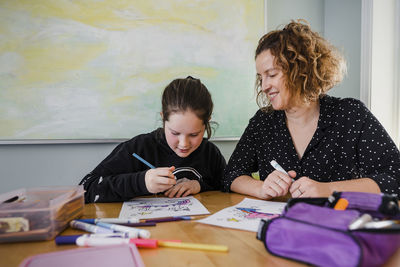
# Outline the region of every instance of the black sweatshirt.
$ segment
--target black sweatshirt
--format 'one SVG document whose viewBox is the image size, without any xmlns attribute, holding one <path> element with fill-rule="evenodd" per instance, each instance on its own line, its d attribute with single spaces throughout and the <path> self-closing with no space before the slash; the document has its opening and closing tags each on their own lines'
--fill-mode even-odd
<svg viewBox="0 0 400 267">
<path fill-rule="evenodd" d="M 201 191 L 218 190 L 222 189 L 222 177 L 226 163 L 224 158 L 217 147 L 206 139 L 204 139 L 199 147 L 187 157 L 181 158 L 168 146 L 163 129 L 160 128 L 150 133 L 138 135 L 130 140 L 120 144 L 91 172 L 84 177 L 80 183 L 85 187 L 85 203 L 96 202 L 115 202 L 126 201 L 138 196 L 150 194 L 145 185 L 145 174 L 149 167 L 131 155 L 135 153 L 157 167 L 165 167 L 176 166 L 174 173 L 177 179 L 186 178 L 199 181 L 201 187 Z"/>
</svg>

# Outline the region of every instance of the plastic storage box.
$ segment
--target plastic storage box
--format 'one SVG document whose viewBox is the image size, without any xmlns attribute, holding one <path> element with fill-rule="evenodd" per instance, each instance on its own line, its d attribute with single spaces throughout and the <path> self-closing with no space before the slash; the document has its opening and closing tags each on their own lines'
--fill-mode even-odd
<svg viewBox="0 0 400 267">
<path fill-rule="evenodd" d="M 47 240 L 53 239 L 58 234 L 65 229 L 70 221 L 83 215 L 84 199 L 84 191 L 82 186 L 72 186 L 70 187 L 41 187 L 29 189 L 21 189 L 6 193 L 0 195 L 0 243 L 9 242 Z"/>
</svg>

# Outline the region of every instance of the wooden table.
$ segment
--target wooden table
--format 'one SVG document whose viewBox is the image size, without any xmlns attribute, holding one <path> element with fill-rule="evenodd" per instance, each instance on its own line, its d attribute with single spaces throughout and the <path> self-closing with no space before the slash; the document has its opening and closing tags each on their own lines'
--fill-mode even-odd
<svg viewBox="0 0 400 267">
<path fill-rule="evenodd" d="M 230 252 L 211 252 L 196 250 L 166 248 L 150 249 L 138 249 L 146 266 L 231 266 L 243 266 L 247 267 L 260 266 L 306 266 L 299 263 L 274 256 L 267 252 L 262 242 L 256 239 L 256 233 L 220 227 L 198 223 L 194 221 L 178 221 L 172 222 L 159 223 L 154 227 L 142 227 L 151 231 L 151 237 L 157 239 L 179 239 L 185 242 L 205 243 L 227 245 Z M 42 253 L 78 248 L 74 245 L 57 246 L 53 240 L 50 241 L 0 244 L 0 266 L 12 267 L 17 266 L 27 257 Z M 225 193 L 213 191 L 194 195 L 212 214 L 224 208 L 238 204 L 245 196 L 233 193 Z M 85 205 L 83 218 L 118 217 L 122 203 L 102 203 L 98 204 L 89 204 Z M 400 266 L 400 250 L 387 262 L 386 266 Z M 66 235 L 79 234 L 84 232 L 69 228 L 61 234 Z M 206 216 L 195 216 L 201 218 Z"/>
</svg>

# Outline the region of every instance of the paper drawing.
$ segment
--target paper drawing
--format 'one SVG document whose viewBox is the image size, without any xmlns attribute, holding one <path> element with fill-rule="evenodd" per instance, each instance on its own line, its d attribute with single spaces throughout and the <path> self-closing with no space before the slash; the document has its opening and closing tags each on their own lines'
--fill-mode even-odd
<svg viewBox="0 0 400 267">
<path fill-rule="evenodd" d="M 219 226 L 224 227 L 244 230 L 256 232 L 258 228 L 259 223 L 261 219 L 270 219 L 279 216 L 283 211 L 286 204 L 285 202 L 278 202 L 258 200 L 250 199 L 246 198 L 241 202 L 234 206 L 226 208 L 204 219 L 198 220 L 197 222 Z"/>
<path fill-rule="evenodd" d="M 187 197 L 177 198 L 136 198 L 131 201 L 124 202 L 120 212 L 119 218 L 133 218 L 131 217 L 142 219 L 176 216 L 198 215 L 211 213 L 196 199 L 192 196 Z"/>
</svg>

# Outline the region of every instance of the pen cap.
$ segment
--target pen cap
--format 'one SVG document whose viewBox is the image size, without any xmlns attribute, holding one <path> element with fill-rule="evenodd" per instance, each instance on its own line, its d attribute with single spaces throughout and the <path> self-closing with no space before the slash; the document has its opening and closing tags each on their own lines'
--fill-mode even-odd
<svg viewBox="0 0 400 267">
<path fill-rule="evenodd" d="M 130 239 L 130 243 L 134 243 L 137 247 L 148 248 L 156 248 L 157 246 L 157 240 L 153 239 Z"/>
<path fill-rule="evenodd" d="M 335 210 L 346 210 L 346 209 L 349 204 L 348 200 L 344 198 L 340 198 L 337 202 L 334 207 Z"/>
<path fill-rule="evenodd" d="M 366 213 L 362 215 L 356 219 L 349 225 L 348 229 L 350 230 L 354 230 L 358 229 L 363 228 L 365 224 L 369 222 L 373 219 L 371 215 Z"/>
<path fill-rule="evenodd" d="M 138 236 L 139 234 L 140 239 L 141 238 L 147 239 L 150 238 L 151 235 L 149 231 L 145 230 L 140 230 Z"/>
<path fill-rule="evenodd" d="M 76 221 L 84 222 L 87 223 L 91 224 L 95 224 L 95 219 L 76 219 Z"/>
<path fill-rule="evenodd" d="M 76 239 L 83 235 L 69 235 L 67 236 L 57 236 L 55 239 L 55 243 L 58 245 L 72 244 L 76 244 Z"/>
</svg>

